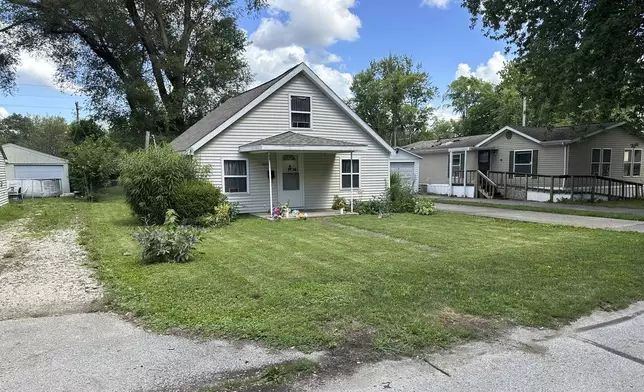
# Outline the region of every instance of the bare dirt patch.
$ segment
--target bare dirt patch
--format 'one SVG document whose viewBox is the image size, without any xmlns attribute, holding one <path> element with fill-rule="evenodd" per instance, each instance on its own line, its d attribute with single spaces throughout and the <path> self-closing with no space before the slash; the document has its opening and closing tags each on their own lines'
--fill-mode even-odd
<svg viewBox="0 0 644 392">
<path fill-rule="evenodd" d="M 26 228 L 27 220 L 20 220 L 0 231 L 0 320 L 27 317 L 55 315 L 78 312 L 94 311 L 101 308 L 102 289 L 93 277 L 93 272 L 85 266 L 87 255 L 77 242 L 78 233 L 76 228 L 68 228 L 54 231 L 42 238 L 31 236 Z"/>
</svg>

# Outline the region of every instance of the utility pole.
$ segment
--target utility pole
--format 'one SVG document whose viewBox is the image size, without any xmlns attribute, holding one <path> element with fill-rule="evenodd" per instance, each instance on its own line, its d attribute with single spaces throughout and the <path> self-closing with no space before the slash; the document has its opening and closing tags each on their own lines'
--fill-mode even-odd
<svg viewBox="0 0 644 392">
<path fill-rule="evenodd" d="M 76 121 L 79 122 L 80 120 L 80 107 L 78 102 L 75 102 L 76 117 Z"/>
<path fill-rule="evenodd" d="M 527 101 L 526 96 L 523 96 L 523 100 L 522 117 L 522 124 L 525 128 L 527 121 Z"/>
</svg>

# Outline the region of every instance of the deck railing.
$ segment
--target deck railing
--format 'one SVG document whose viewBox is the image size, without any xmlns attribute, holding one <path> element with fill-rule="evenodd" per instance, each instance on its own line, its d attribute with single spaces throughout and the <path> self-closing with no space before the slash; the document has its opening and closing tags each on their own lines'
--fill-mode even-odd
<svg viewBox="0 0 644 392">
<path fill-rule="evenodd" d="M 644 184 L 601 176 L 579 175 L 557 175 L 553 176 L 512 172 L 489 171 L 487 175 L 498 187 L 503 189 L 505 198 L 527 198 L 527 192 L 531 191 L 549 194 L 549 200 L 554 201 L 556 194 L 568 194 L 571 199 L 582 195 L 594 200 L 599 197 L 605 197 L 610 200 L 620 200 L 644 197 Z"/>
<path fill-rule="evenodd" d="M 460 170 L 461 171 L 452 171 L 452 185 L 457 186 L 462 186 L 464 182 L 464 178 L 463 177 L 465 172 L 466 179 L 465 177 L 467 187 L 475 185 L 476 181 L 477 170 L 468 170 L 464 171 Z"/>
</svg>

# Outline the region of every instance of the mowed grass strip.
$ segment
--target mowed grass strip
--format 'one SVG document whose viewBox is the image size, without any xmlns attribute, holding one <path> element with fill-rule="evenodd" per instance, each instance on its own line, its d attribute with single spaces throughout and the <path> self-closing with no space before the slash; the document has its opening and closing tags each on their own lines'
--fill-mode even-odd
<svg viewBox="0 0 644 392">
<path fill-rule="evenodd" d="M 432 253 L 385 238 L 315 220 L 274 222 L 244 217 L 227 228 L 207 230 L 195 260 L 187 264 L 141 265 L 131 234 L 137 223 L 122 200 L 114 200 L 93 204 L 83 203 L 82 215 L 87 227 L 83 237 L 109 290 L 112 306 L 123 312 L 132 312 L 147 326 L 161 332 L 180 328 L 200 335 L 260 340 L 274 347 L 294 347 L 304 350 L 326 349 L 355 343 L 356 339 L 366 340 L 375 350 L 411 354 L 430 348 L 447 346 L 461 339 L 480 336 L 488 320 L 536 326 L 554 327 L 601 307 L 621 307 L 644 297 L 644 269 L 642 265 L 644 238 L 641 234 L 567 228 L 489 219 L 464 215 L 443 213 L 433 216 L 398 215 L 380 220 L 373 216 L 333 218 L 333 222 L 356 227 L 432 247 Z"/>
</svg>

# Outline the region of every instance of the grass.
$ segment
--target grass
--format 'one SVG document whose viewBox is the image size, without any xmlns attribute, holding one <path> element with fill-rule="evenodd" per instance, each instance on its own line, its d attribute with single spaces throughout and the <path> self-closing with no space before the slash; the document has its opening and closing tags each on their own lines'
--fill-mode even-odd
<svg viewBox="0 0 644 392">
<path fill-rule="evenodd" d="M 208 230 L 193 263 L 141 265 L 131 234 L 137 223 L 122 200 L 114 199 L 99 203 L 82 203 L 79 210 L 87 226 L 82 238 L 99 267 L 100 276 L 107 286 L 112 306 L 122 312 L 133 312 L 145 326 L 160 331 L 180 329 L 207 336 L 260 340 L 274 347 L 295 347 L 304 351 L 365 344 L 377 352 L 412 354 L 430 348 L 448 346 L 462 339 L 481 337 L 502 323 L 555 327 L 599 308 L 619 308 L 644 298 L 644 270 L 641 263 L 644 237 L 639 234 L 549 226 L 443 213 L 433 216 L 398 215 L 380 220 L 372 216 L 338 217 L 331 223 L 319 220 L 274 222 L 250 218 L 241 219 L 227 228 Z M 407 241 L 395 241 L 387 236 Z"/>
<path fill-rule="evenodd" d="M 620 200 L 614 201 L 605 201 L 593 203 L 595 205 L 614 208 L 625 208 L 644 209 L 644 198 L 637 199 Z"/>
<path fill-rule="evenodd" d="M 269 366 L 263 369 L 256 374 L 229 379 L 217 387 L 208 387 L 200 389 L 199 392 L 223 392 L 234 391 L 255 390 L 278 386 L 283 384 L 290 383 L 299 378 L 307 376 L 313 373 L 317 367 L 317 363 L 306 359 L 302 359 L 275 365 Z"/>
<path fill-rule="evenodd" d="M 21 218 L 26 214 L 27 210 L 23 204 L 11 202 L 10 203 L 0 208 L 0 227 L 12 222 Z"/>
<path fill-rule="evenodd" d="M 0 227 L 23 218 L 28 218 L 26 225 L 26 229 L 35 235 L 43 235 L 55 229 L 63 228 L 72 223 L 72 219 L 78 215 L 79 202 L 69 199 L 41 198 L 43 199 L 27 199 L 21 202 L 10 202 L 9 205 L 0 208 Z"/>
<path fill-rule="evenodd" d="M 442 198 L 435 201 L 439 203 L 474 206 L 514 210 L 545 212 L 567 215 L 585 216 L 598 217 L 629 220 L 644 221 L 644 215 L 640 215 L 628 213 L 570 209 L 566 209 L 563 203 L 561 208 L 552 207 L 552 204 L 545 204 L 542 206 L 535 206 L 506 204 L 479 202 L 469 201 L 461 199 L 452 199 Z M 626 200 L 624 201 L 617 201 L 592 203 L 592 205 L 607 207 L 638 208 L 644 208 L 644 206 L 640 207 L 635 207 L 640 200 Z"/>
</svg>

